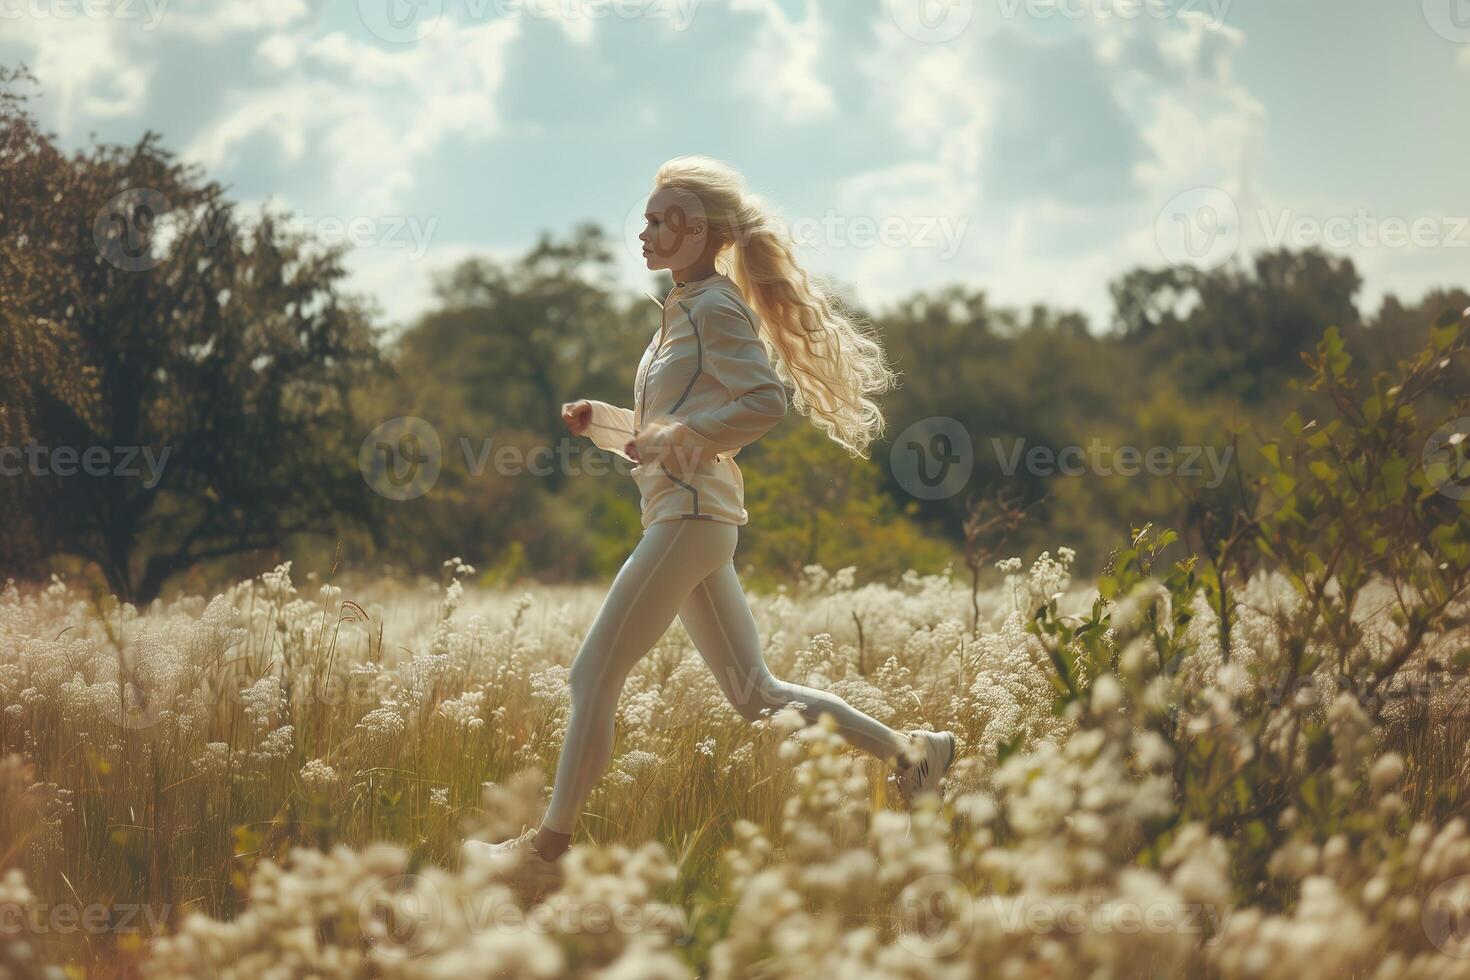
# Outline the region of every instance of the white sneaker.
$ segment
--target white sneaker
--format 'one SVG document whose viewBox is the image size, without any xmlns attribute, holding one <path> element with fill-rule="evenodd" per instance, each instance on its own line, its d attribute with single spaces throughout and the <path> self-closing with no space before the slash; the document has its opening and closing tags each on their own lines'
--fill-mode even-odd
<svg viewBox="0 0 1470 980">
<path fill-rule="evenodd" d="M 940 793 L 942 778 L 954 761 L 956 742 L 954 734 L 950 731 L 936 732 L 915 729 L 906 733 L 914 742 L 909 765 L 896 770 L 893 778 L 899 796 L 907 806 L 912 806 L 920 795 L 931 792 Z"/>
<path fill-rule="evenodd" d="M 491 859 L 503 864 L 509 859 L 511 863 L 506 878 L 524 902 L 530 904 L 561 884 L 563 873 L 559 861 L 545 859 L 532 847 L 538 828 L 527 827 L 516 837 L 502 842 L 492 843 L 468 839 L 462 845 L 462 856 L 466 861 Z"/>
</svg>

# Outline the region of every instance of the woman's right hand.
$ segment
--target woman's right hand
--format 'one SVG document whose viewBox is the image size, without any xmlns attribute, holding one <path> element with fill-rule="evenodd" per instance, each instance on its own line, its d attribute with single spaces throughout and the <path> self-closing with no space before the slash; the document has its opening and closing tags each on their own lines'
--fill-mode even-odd
<svg viewBox="0 0 1470 980">
<path fill-rule="evenodd" d="M 589 401 L 584 399 L 563 404 L 561 413 L 563 420 L 573 435 L 582 435 L 590 425 L 592 407 Z"/>
</svg>

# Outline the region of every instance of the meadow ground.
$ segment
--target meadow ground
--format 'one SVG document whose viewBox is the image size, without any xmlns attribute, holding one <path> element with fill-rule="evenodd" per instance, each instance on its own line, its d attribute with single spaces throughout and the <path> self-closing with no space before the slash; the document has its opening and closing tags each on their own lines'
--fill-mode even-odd
<svg viewBox="0 0 1470 980">
<path fill-rule="evenodd" d="M 1276 625 L 1301 599 L 1283 577 L 1259 575 L 1243 587 L 1228 659 L 1206 602 L 1180 627 L 1167 590 L 1146 583 L 1110 603 L 1115 673 L 1077 674 L 1078 698 L 1061 698 L 1053 652 L 1025 623 L 1054 595 L 1060 616 L 1083 617 L 1098 591 L 1071 581 L 1071 551 L 1000 563 L 972 633 L 970 588 L 944 574 L 857 585 L 855 571 L 812 568 L 800 586 L 751 599 L 776 676 L 833 690 L 894 728 L 954 729 L 962 745 L 943 797 L 901 809 L 880 765 L 788 708 L 752 725 L 733 710 L 677 621 L 629 677 L 620 702 L 615 758 L 590 800 L 558 890 L 523 909 L 508 863 L 458 857 L 465 836 L 498 841 L 535 822 L 548 794 L 568 713 L 567 668 L 604 592 L 598 588 L 481 589 L 461 584 L 474 570 L 451 560 L 439 585 L 294 582 L 288 565 L 211 598 L 189 597 L 141 610 L 54 584 L 0 596 L 0 977 L 80 976 L 237 977 L 745 976 L 1060 977 L 1470 977 L 1470 836 L 1459 810 L 1466 778 L 1464 687 L 1451 669 L 1465 635 L 1432 636 L 1401 676 L 1416 679 L 1380 714 L 1322 672 L 1273 689 L 1274 666 L 1298 654 Z M 1363 600 L 1363 647 L 1391 646 L 1402 627 Z M 1190 652 L 1164 673 L 1147 671 L 1156 630 Z M 1227 775 L 1202 801 L 1200 773 Z"/>
</svg>

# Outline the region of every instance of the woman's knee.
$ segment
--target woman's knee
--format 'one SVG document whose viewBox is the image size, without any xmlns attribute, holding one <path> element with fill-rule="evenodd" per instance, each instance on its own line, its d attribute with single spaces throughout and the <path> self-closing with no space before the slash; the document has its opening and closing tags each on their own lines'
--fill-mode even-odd
<svg viewBox="0 0 1470 980">
<path fill-rule="evenodd" d="M 770 674 L 766 673 L 748 686 L 744 696 L 732 696 L 731 700 L 746 720 L 753 722 L 772 714 L 792 701 L 796 700 L 790 687 Z"/>
<path fill-rule="evenodd" d="M 568 676 L 568 683 L 573 708 L 590 709 L 596 705 L 605 691 L 607 683 L 606 656 L 600 656 L 596 648 L 584 648 L 572 662 Z"/>
</svg>

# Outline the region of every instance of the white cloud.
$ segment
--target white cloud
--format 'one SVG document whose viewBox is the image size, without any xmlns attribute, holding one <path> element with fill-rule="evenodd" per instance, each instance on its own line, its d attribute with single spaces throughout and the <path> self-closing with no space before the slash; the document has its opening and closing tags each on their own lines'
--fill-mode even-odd
<svg viewBox="0 0 1470 980">
<path fill-rule="evenodd" d="M 343 260 L 353 288 L 371 297 L 381 309 L 383 323 L 396 328 L 407 327 L 421 314 L 436 307 L 433 288 L 435 276 L 450 269 L 464 259 L 475 257 L 507 262 L 518 258 L 519 254 L 506 254 L 475 243 L 457 242 L 453 243 L 433 243 L 424 255 L 416 257 L 408 250 L 394 247 L 358 247 L 348 252 Z"/>
<path fill-rule="evenodd" d="M 761 16 L 760 25 L 750 43 L 751 50 L 744 60 L 737 82 L 741 90 L 757 99 L 764 108 L 788 124 L 798 124 L 830 116 L 836 107 L 832 88 L 819 76 L 818 65 L 823 56 L 827 32 L 818 6 L 808 0 L 802 20 L 794 23 L 775 0 L 733 0 L 732 9 L 739 11 L 757 11 Z"/>
<path fill-rule="evenodd" d="M 287 71 L 297 65 L 303 48 L 303 38 L 290 34 L 281 33 L 268 36 L 259 43 L 256 50 L 256 58 L 261 67 L 270 72 L 278 73 Z"/>
<path fill-rule="evenodd" d="M 982 286 L 999 302 L 1026 306 L 1037 301 L 1084 310 L 1099 325 L 1111 309 L 1106 283 L 1133 266 L 1165 264 L 1154 235 L 1156 217 L 1166 200 L 1197 183 L 1212 184 L 1246 197 L 1256 172 L 1264 139 L 1264 108 L 1231 74 L 1232 61 L 1244 39 L 1238 31 L 1191 18 L 1128 20 L 1113 18 L 1010 23 L 977 8 L 975 22 L 957 40 L 943 45 L 919 43 L 897 31 L 885 15 L 873 21 L 877 46 L 864 63 L 874 105 L 912 154 L 908 161 L 841 180 L 842 207 L 858 213 L 946 216 L 965 227 L 958 254 L 946 262 L 932 249 L 910 247 L 861 249 L 822 257 L 838 274 L 855 282 L 867 303 L 884 304 L 916 290 L 962 280 Z M 1122 146 L 1135 145 L 1143 152 L 1130 177 L 1139 195 L 1078 197 L 1040 182 L 1023 198 L 989 195 L 982 183 L 988 173 L 1025 174 L 1026 160 L 994 157 L 996 121 L 1009 118 L 1012 130 L 1023 100 L 1006 97 L 1011 81 L 990 58 L 1000 45 L 1012 44 L 1006 54 L 1055 60 L 1058 39 L 1083 38 L 1126 132 L 1117 134 Z M 1071 133 L 1062 146 L 1088 145 Z M 1093 164 L 1084 154 L 1075 161 L 1079 169 Z M 1038 160 L 1056 150 L 1037 145 Z"/>
<path fill-rule="evenodd" d="M 162 23 L 167 30 L 204 40 L 215 41 L 232 34 L 282 30 L 308 19 L 310 10 L 305 0 L 176 0 L 165 0 L 168 4 Z"/>
<path fill-rule="evenodd" d="M 499 129 L 497 101 L 503 80 L 507 48 L 521 33 L 517 20 L 509 19 L 435 31 L 413 47 L 389 52 L 336 33 L 308 42 L 279 36 L 261 45 L 260 56 L 283 69 L 289 77 L 265 88 L 235 90 L 229 98 L 230 108 L 196 135 L 186 154 L 209 168 L 228 168 L 242 144 L 256 137 L 271 139 L 289 161 L 300 161 L 307 152 L 318 151 L 332 161 L 332 191 L 337 206 L 353 208 L 355 213 L 386 213 L 401 207 L 407 193 L 416 186 L 416 174 L 447 137 L 489 138 Z"/>
<path fill-rule="evenodd" d="M 138 37 L 145 23 L 141 9 L 138 19 L 113 17 L 61 16 L 59 7 L 51 16 L 25 15 L 4 18 L 6 41 L 28 52 L 22 59 L 34 70 L 53 115 L 50 123 L 62 137 L 70 137 L 84 130 L 89 120 L 137 116 L 145 105 L 153 64 L 132 54 L 130 42 Z"/>
</svg>

